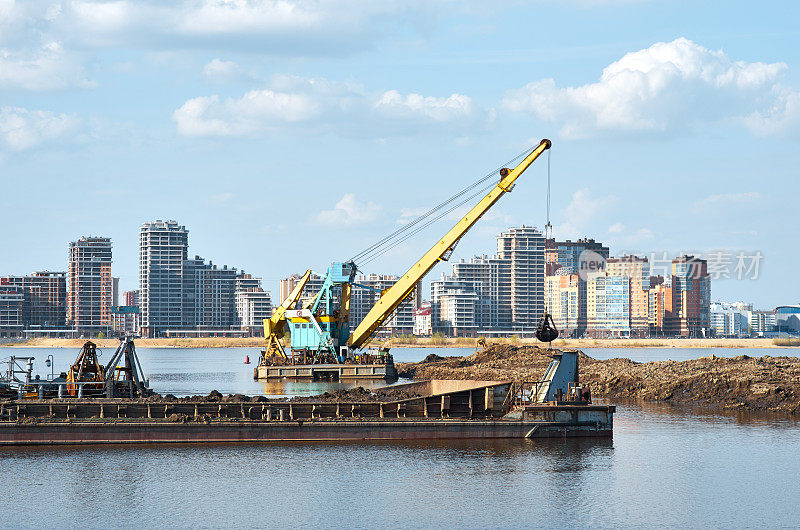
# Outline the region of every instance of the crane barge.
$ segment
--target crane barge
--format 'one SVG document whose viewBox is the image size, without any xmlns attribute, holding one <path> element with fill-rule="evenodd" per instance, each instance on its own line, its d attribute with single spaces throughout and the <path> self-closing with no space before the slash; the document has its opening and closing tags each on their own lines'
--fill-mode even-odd
<svg viewBox="0 0 800 530">
<path fill-rule="evenodd" d="M 263 321 L 267 344 L 254 371 L 254 379 L 279 379 L 284 378 L 321 380 L 374 379 L 397 380 L 397 374 L 392 357 L 387 348 L 364 351 L 381 328 L 410 296 L 423 277 L 440 261 L 448 260 L 458 242 L 503 195 L 512 191 L 518 178 L 551 144 L 550 140 L 544 139 L 512 169 L 502 168 L 498 171 L 500 178 L 480 201 L 476 204 L 437 242 L 389 288 L 385 290 L 361 322 L 351 332 L 350 327 L 350 297 L 358 267 L 355 261 L 335 262 L 329 267 L 321 288 L 312 299 L 300 308 L 296 306 L 311 271 L 306 274 L 270 318 Z M 290 337 L 290 351 L 287 355 L 282 343 L 287 326 Z"/>
</svg>

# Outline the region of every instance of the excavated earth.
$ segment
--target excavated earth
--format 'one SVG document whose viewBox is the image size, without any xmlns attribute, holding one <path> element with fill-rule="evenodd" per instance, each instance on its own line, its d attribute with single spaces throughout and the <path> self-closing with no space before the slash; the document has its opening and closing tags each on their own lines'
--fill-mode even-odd
<svg viewBox="0 0 800 530">
<path fill-rule="evenodd" d="M 796 357 L 750 357 L 745 355 L 729 358 L 710 356 L 682 362 L 664 361 L 641 363 L 619 358 L 603 361 L 594 359 L 580 352 L 579 357 L 580 380 L 589 386 L 593 396 L 655 400 L 758 411 L 767 411 L 800 414 L 800 359 Z M 400 376 L 417 380 L 440 379 L 460 379 L 540 381 L 551 359 L 548 350 L 532 346 L 493 345 L 470 356 L 445 358 L 432 354 L 420 363 L 402 363 L 397 366 Z"/>
</svg>

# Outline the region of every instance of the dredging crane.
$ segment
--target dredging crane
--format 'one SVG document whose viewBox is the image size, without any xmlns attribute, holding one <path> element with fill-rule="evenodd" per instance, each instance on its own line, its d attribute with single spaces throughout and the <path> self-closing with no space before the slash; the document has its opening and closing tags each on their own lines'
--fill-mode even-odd
<svg viewBox="0 0 800 530">
<path fill-rule="evenodd" d="M 265 320 L 265 335 L 268 346 L 254 372 L 255 379 L 288 378 L 327 378 L 331 379 L 373 377 L 396 378 L 392 358 L 384 348 L 374 355 L 363 351 L 378 331 L 408 298 L 425 275 L 440 261 L 447 261 L 460 240 L 501 197 L 512 190 L 518 178 L 543 152 L 551 147 L 550 140 L 544 139 L 512 169 L 504 168 L 499 169 L 500 180 L 495 183 L 484 197 L 476 204 L 437 242 L 389 288 L 385 290 L 364 318 L 351 333 L 349 324 L 350 296 L 358 268 L 354 259 L 344 262 L 335 262 L 329 267 L 321 288 L 302 309 L 290 309 L 301 295 L 297 287 L 308 282 L 309 270 L 271 318 Z M 278 323 L 286 321 L 291 338 L 291 357 L 284 354 L 280 342 L 283 332 Z M 494 172 L 478 182 L 483 182 L 498 172 Z M 382 366 L 384 371 L 376 370 L 376 366 Z"/>
</svg>

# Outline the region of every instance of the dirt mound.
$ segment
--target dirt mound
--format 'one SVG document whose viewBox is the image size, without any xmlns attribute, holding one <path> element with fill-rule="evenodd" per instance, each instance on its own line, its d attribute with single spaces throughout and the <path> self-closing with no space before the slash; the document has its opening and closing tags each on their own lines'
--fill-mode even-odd
<svg viewBox="0 0 800 530">
<path fill-rule="evenodd" d="M 800 359 L 793 357 L 769 357 L 753 358 L 746 355 L 729 358 L 719 358 L 712 355 L 699 359 L 681 362 L 667 361 L 640 363 L 625 359 L 596 360 L 580 352 L 579 357 L 580 380 L 590 387 L 593 395 L 598 396 L 668 401 L 753 410 L 762 410 L 800 414 Z M 400 376 L 419 380 L 442 379 L 463 379 L 533 381 L 541 380 L 551 358 L 547 349 L 530 346 L 493 345 L 467 357 L 449 357 L 437 362 L 403 363 L 397 365 Z"/>
<path fill-rule="evenodd" d="M 314 396 L 300 397 L 294 397 L 291 401 L 306 402 L 387 402 L 413 398 L 422 396 L 413 389 L 406 388 L 403 384 L 396 387 L 392 386 L 373 389 L 367 389 L 363 387 L 358 387 L 347 390 L 342 389 Z"/>
</svg>

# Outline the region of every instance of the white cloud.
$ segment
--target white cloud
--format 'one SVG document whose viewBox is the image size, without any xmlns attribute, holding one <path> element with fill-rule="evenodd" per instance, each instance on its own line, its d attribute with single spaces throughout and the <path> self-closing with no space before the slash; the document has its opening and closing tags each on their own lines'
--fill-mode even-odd
<svg viewBox="0 0 800 530">
<path fill-rule="evenodd" d="M 7 26 L 32 33 L 42 32 L 68 39 L 79 47 L 135 46 L 152 49 L 223 48 L 237 47 L 250 49 L 254 46 L 273 54 L 308 55 L 338 55 L 365 48 L 397 30 L 425 26 L 431 17 L 425 14 L 441 11 L 441 6 L 418 0 L 410 1 L 387 0 L 380 2 L 361 0 L 337 0 L 315 1 L 293 0 L 181 0 L 174 2 L 154 0 L 79 0 L 57 3 L 46 0 L 31 1 L 22 2 L 3 2 L 0 6 L 0 30 Z"/>
<path fill-rule="evenodd" d="M 560 216 L 565 222 L 554 226 L 554 234 L 558 239 L 587 237 L 588 233 L 594 231 L 593 227 L 596 223 L 597 217 L 606 212 L 617 202 L 617 198 L 612 195 L 600 197 L 593 197 L 591 191 L 585 187 L 574 192 L 571 200 L 566 209 L 561 212 Z"/>
<path fill-rule="evenodd" d="M 72 116 L 40 110 L 32 110 L 16 107 L 1 107 L 0 112 L 0 150 L 19 151 L 30 149 L 44 143 L 59 141 L 66 137 L 78 127 L 78 120 Z"/>
<path fill-rule="evenodd" d="M 512 112 L 528 112 L 547 122 L 560 124 L 562 136 L 574 138 L 590 137 L 605 131 L 632 133 L 669 132 L 717 122 L 741 122 L 755 132 L 765 134 L 790 128 L 800 122 L 800 98 L 797 91 L 782 86 L 779 81 L 788 67 L 783 63 L 771 63 L 732 61 L 723 51 L 711 51 L 683 37 L 670 42 L 659 42 L 645 49 L 629 53 L 605 68 L 598 82 L 579 86 L 558 87 L 553 79 L 542 79 L 506 93 L 501 105 Z"/>
<path fill-rule="evenodd" d="M 203 67 L 203 75 L 206 80 L 214 82 L 223 82 L 236 77 L 242 72 L 238 64 L 232 61 L 225 61 L 215 58 Z"/>
<path fill-rule="evenodd" d="M 616 234 L 624 232 L 626 228 L 624 224 L 620 222 L 617 222 L 609 227 L 608 232 L 612 234 Z"/>
<path fill-rule="evenodd" d="M 96 84 L 86 78 L 82 66 L 76 57 L 66 54 L 58 42 L 50 42 L 38 49 L 27 53 L 4 49 L 0 49 L 0 87 L 7 88 L 22 88 L 28 90 L 50 90 L 76 87 L 91 88 Z"/>
<path fill-rule="evenodd" d="M 728 208 L 752 203 L 759 200 L 761 196 L 759 192 L 743 192 L 739 193 L 719 194 L 714 194 L 694 203 L 694 208 L 697 213 L 705 213 L 709 208 L 713 207 Z"/>
<path fill-rule="evenodd" d="M 269 88 L 251 91 L 240 97 L 222 99 L 217 95 L 197 97 L 189 100 L 172 114 L 180 134 L 192 136 L 262 136 L 278 132 L 285 133 L 293 127 L 307 126 L 302 130 L 318 132 L 332 129 L 350 134 L 381 136 L 418 132 L 420 128 L 442 127 L 462 130 L 479 128 L 488 118 L 489 114 L 479 110 L 469 97 L 457 94 L 446 97 L 423 96 L 415 93 L 403 95 L 396 91 L 373 93 L 366 91 L 359 84 L 334 82 L 323 79 L 282 75 L 273 77 Z"/>
<path fill-rule="evenodd" d="M 403 119 L 411 117 L 429 119 L 438 122 L 446 122 L 471 117 L 475 111 L 472 101 L 468 96 L 453 94 L 447 98 L 441 97 L 439 98 L 412 93 L 404 96 L 394 89 L 383 93 L 373 106 L 378 113 L 384 116 Z"/>
<path fill-rule="evenodd" d="M 368 201 L 364 202 L 358 201 L 354 194 L 345 194 L 336 204 L 334 209 L 321 211 L 317 216 L 316 220 L 319 224 L 328 225 L 343 225 L 347 226 L 366 223 L 370 222 L 376 219 L 382 208 L 380 205 Z"/>
<path fill-rule="evenodd" d="M 413 221 L 421 215 L 429 211 L 430 208 L 419 207 L 417 208 L 401 208 L 400 213 L 400 217 L 396 221 L 397 224 L 405 225 Z"/>
<path fill-rule="evenodd" d="M 307 121 L 319 113 L 319 105 L 305 95 L 276 92 L 271 90 L 252 90 L 240 98 L 231 98 L 221 101 L 218 95 L 194 98 L 189 100 L 172 114 L 180 133 L 189 136 L 250 136 L 265 132 L 279 125 Z"/>
</svg>

